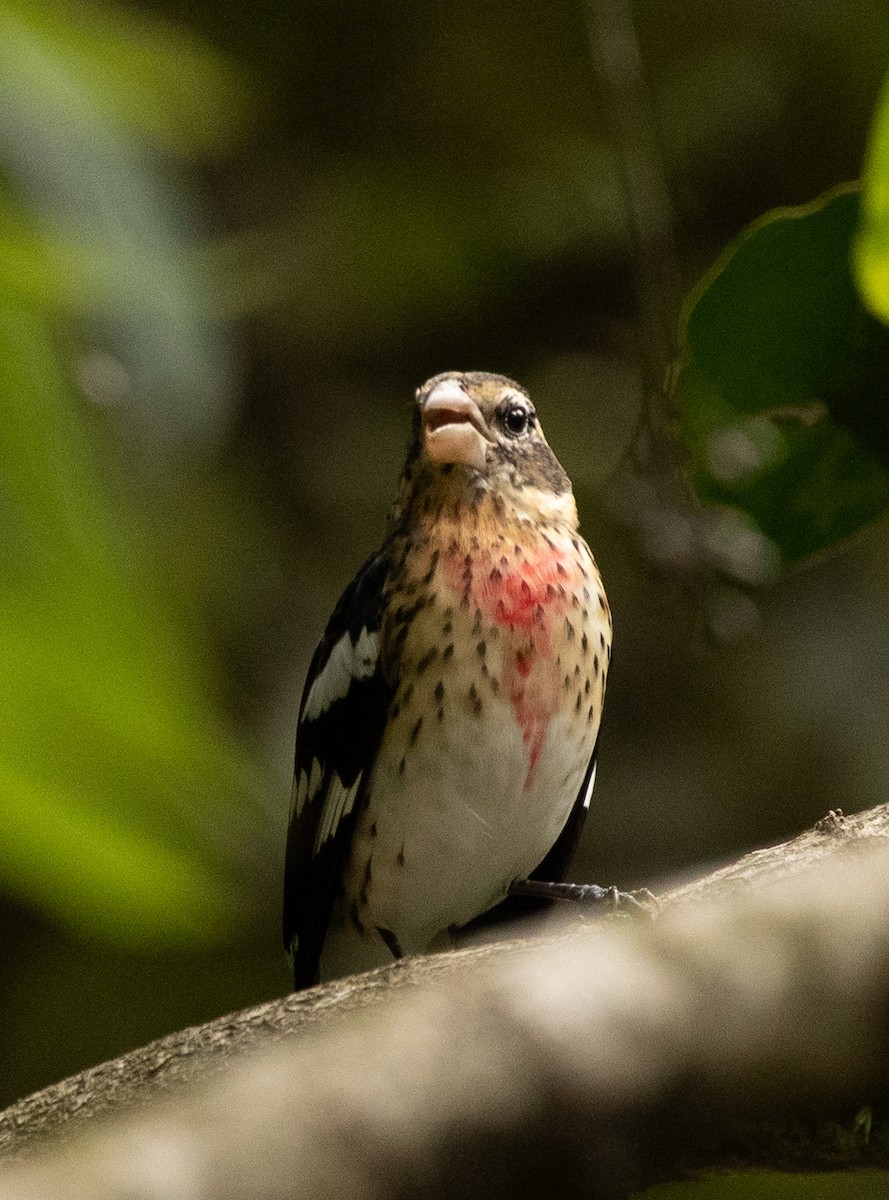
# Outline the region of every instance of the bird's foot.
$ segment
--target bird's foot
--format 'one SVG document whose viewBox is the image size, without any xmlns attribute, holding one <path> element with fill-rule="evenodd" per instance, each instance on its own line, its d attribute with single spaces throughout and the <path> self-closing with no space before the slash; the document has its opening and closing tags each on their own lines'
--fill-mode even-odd
<svg viewBox="0 0 889 1200">
<path fill-rule="evenodd" d="M 611 912 L 616 912 L 654 917 L 660 909 L 657 899 L 647 888 L 624 893 L 615 887 L 604 887 L 594 884 L 586 884 L 544 881 L 530 879 L 515 881 L 509 888 L 509 895 L 556 901 L 565 901 L 605 907 Z"/>
</svg>

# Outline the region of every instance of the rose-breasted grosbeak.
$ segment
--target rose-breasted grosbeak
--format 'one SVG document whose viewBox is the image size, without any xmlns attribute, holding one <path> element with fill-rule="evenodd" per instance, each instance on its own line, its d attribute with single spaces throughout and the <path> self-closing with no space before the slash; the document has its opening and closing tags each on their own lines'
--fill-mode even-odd
<svg viewBox="0 0 889 1200">
<path fill-rule="evenodd" d="M 587 811 L 595 774 L 595 750 L 610 656 L 611 618 L 597 566 L 580 534 L 570 482 L 544 438 L 531 401 L 521 386 L 498 374 L 449 372 L 432 378 L 418 392 L 411 445 L 383 545 L 364 565 L 339 601 L 311 663 L 299 713 L 292 809 L 285 870 L 284 937 L 300 987 L 448 944 L 448 933 L 488 910 L 529 879 L 563 879 Z"/>
</svg>

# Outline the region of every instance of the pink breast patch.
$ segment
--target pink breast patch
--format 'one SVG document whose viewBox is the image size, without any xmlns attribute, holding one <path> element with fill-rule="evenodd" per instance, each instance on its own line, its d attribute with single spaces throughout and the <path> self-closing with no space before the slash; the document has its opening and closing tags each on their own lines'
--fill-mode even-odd
<svg viewBox="0 0 889 1200">
<path fill-rule="evenodd" d="M 576 593 L 582 588 L 582 577 L 576 559 L 569 548 L 552 548 L 544 542 L 541 549 L 522 549 L 520 554 L 502 555 L 480 550 L 470 554 L 447 555 L 443 564 L 447 582 L 456 594 L 468 601 L 471 611 L 480 610 L 484 624 L 500 628 L 504 632 L 500 685 L 510 700 L 528 752 L 528 767 L 524 788 L 530 790 L 551 719 L 562 700 L 561 672 L 553 647 L 553 637 L 577 603 Z"/>
</svg>

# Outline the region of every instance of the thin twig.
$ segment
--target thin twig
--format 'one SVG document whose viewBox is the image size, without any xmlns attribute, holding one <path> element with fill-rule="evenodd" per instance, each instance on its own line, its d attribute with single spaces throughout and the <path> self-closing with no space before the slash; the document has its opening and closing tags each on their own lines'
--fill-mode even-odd
<svg viewBox="0 0 889 1200">
<path fill-rule="evenodd" d="M 666 373 L 676 353 L 676 332 L 682 294 L 681 275 L 673 229 L 673 212 L 652 122 L 648 92 L 629 0 L 586 0 L 585 9 L 593 66 L 600 86 L 602 102 L 623 185 L 632 247 L 636 297 L 641 330 L 646 418 L 655 428 L 664 431 L 673 424 L 664 387 Z"/>
</svg>

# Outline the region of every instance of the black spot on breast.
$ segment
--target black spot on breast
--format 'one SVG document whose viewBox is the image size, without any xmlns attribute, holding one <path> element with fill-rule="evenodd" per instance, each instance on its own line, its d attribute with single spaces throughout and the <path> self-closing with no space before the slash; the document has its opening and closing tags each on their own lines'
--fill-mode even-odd
<svg viewBox="0 0 889 1200">
<path fill-rule="evenodd" d="M 402 698 L 402 705 L 407 706 L 410 702 L 413 696 L 414 690 L 414 684 L 410 683 L 405 687 Z"/>
<path fill-rule="evenodd" d="M 414 746 L 421 730 L 423 723 L 423 717 L 420 716 L 411 731 L 409 738 L 409 742 L 410 746 Z"/>
<path fill-rule="evenodd" d="M 476 652 L 479 658 L 484 658 L 486 654 L 487 647 L 486 642 L 483 640 L 477 643 Z"/>
<path fill-rule="evenodd" d="M 416 669 L 418 674 L 422 674 L 435 659 L 438 655 L 439 651 L 437 646 L 433 646 L 419 661 Z"/>
<path fill-rule="evenodd" d="M 377 825 L 376 821 L 371 823 L 369 830 L 369 835 L 371 839 L 376 838 L 377 834 Z"/>
<path fill-rule="evenodd" d="M 502 579 L 502 573 L 497 567 L 493 567 L 489 574 L 489 580 L 493 583 L 499 583 Z"/>
<path fill-rule="evenodd" d="M 583 655 L 586 655 L 588 650 L 588 635 L 584 632 L 581 639 L 581 646 Z"/>
<path fill-rule="evenodd" d="M 593 663 L 594 675 L 598 678 L 599 668 L 600 668 L 599 655 L 595 654 L 593 659 Z"/>
<path fill-rule="evenodd" d="M 447 660 L 452 656 L 454 652 L 454 643 L 449 643 L 445 648 L 441 657 L 445 660 Z"/>
<path fill-rule="evenodd" d="M 434 698 L 439 705 L 443 699 L 445 689 L 442 681 L 439 680 L 434 690 Z"/>
<path fill-rule="evenodd" d="M 569 640 L 573 639 L 575 632 L 574 628 L 571 622 L 570 622 L 566 616 L 565 621 L 566 634 Z"/>
<path fill-rule="evenodd" d="M 396 861 L 398 865 L 403 867 L 405 864 L 405 856 L 404 847 L 403 844 L 396 856 Z"/>
<path fill-rule="evenodd" d="M 591 682 L 588 677 L 585 682 L 584 689 L 584 694 L 588 696 L 591 689 Z"/>
<path fill-rule="evenodd" d="M 405 625 L 409 625 L 417 615 L 425 606 L 427 602 L 427 597 L 421 596 L 412 604 L 408 606 L 402 605 L 397 608 L 394 615 L 395 624 Z"/>
<path fill-rule="evenodd" d="M 406 763 L 406 758 L 402 757 L 400 761 L 398 770 L 400 775 L 404 774 Z"/>
<path fill-rule="evenodd" d="M 577 696 L 575 707 L 575 712 L 579 712 L 583 701 L 583 695 L 580 691 Z"/>
<path fill-rule="evenodd" d="M 453 630 L 453 626 L 451 621 L 447 620 L 444 624 L 442 628 L 442 632 L 444 636 L 449 636 Z"/>
<path fill-rule="evenodd" d="M 588 723 L 592 723 L 594 716 L 594 706 L 590 705 L 588 712 Z"/>
<path fill-rule="evenodd" d="M 482 702 L 474 683 L 470 685 L 468 695 L 469 701 L 474 715 L 479 716 L 482 711 Z"/>
</svg>

